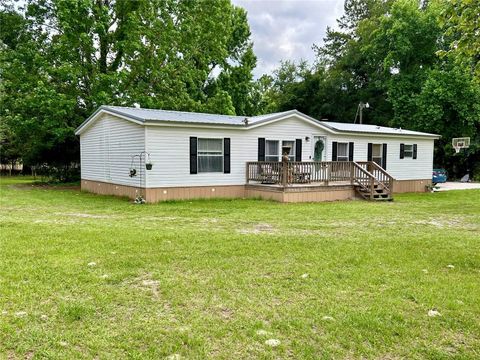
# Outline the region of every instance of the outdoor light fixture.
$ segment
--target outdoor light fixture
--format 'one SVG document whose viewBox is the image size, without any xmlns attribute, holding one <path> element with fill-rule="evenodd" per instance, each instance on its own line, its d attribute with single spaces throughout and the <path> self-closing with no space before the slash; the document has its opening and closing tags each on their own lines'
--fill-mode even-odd
<svg viewBox="0 0 480 360">
<path fill-rule="evenodd" d="M 305 139 L 306 142 L 309 142 L 310 141 L 310 137 L 308 136 L 306 136 Z"/>
</svg>

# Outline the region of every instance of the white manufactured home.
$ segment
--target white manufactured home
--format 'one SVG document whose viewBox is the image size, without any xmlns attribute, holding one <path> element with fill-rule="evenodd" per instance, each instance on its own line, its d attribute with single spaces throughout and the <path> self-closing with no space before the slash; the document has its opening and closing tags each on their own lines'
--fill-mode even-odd
<svg viewBox="0 0 480 360">
<path fill-rule="evenodd" d="M 389 200 L 395 192 L 421 192 L 431 185 L 434 141 L 439 135 L 379 126 L 319 121 L 295 110 L 252 117 L 234 116 L 109 106 L 102 106 L 75 131 L 80 136 L 81 152 L 81 185 L 83 190 L 104 194 L 111 194 L 135 198 L 141 195 L 148 202 L 177 199 L 221 197 L 257 197 L 287 202 L 337 200 L 358 197 L 368 199 Z"/>
</svg>

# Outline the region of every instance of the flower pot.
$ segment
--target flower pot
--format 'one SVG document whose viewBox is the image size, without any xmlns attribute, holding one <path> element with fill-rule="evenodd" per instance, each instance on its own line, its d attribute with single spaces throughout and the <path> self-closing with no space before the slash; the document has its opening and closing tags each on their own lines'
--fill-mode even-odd
<svg viewBox="0 0 480 360">
<path fill-rule="evenodd" d="M 152 163 L 146 163 L 145 166 L 146 166 L 146 170 L 151 170 L 153 165 Z"/>
</svg>

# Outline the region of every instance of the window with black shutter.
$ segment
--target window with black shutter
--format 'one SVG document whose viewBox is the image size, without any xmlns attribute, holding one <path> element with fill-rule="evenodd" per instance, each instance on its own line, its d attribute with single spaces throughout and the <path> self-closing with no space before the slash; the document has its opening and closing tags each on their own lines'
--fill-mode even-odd
<svg viewBox="0 0 480 360">
<path fill-rule="evenodd" d="M 373 145 L 372 143 L 368 143 L 367 150 L 367 161 L 373 161 Z"/>
<path fill-rule="evenodd" d="M 265 138 L 258 138 L 258 161 L 265 161 Z"/>
<path fill-rule="evenodd" d="M 383 144 L 382 155 L 382 168 L 386 170 L 387 166 L 387 144 L 385 143 Z"/>
<path fill-rule="evenodd" d="M 197 138 L 195 137 L 190 137 L 190 174 L 197 174 Z"/>
<path fill-rule="evenodd" d="M 354 142 L 349 142 L 349 154 L 348 159 L 349 161 L 353 161 L 354 159 Z"/>
<path fill-rule="evenodd" d="M 337 161 L 337 142 L 332 142 L 332 161 Z"/>
<path fill-rule="evenodd" d="M 295 161 L 302 161 L 302 139 L 296 139 L 295 144 Z"/>
<path fill-rule="evenodd" d="M 231 149 L 230 138 L 224 138 L 224 146 L 223 150 L 224 160 L 223 172 L 228 174 L 229 173 L 231 172 Z"/>
</svg>

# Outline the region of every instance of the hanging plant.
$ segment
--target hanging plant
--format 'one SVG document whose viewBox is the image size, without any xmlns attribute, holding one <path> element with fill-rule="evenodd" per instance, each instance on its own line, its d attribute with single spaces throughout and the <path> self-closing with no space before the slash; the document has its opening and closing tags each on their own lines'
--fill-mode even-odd
<svg viewBox="0 0 480 360">
<path fill-rule="evenodd" d="M 153 165 L 153 164 L 149 162 L 145 164 L 146 168 L 146 170 L 151 170 Z"/>
<path fill-rule="evenodd" d="M 137 176 L 136 175 L 136 169 L 132 168 L 131 170 L 130 168 L 129 175 L 131 177 Z"/>
</svg>

